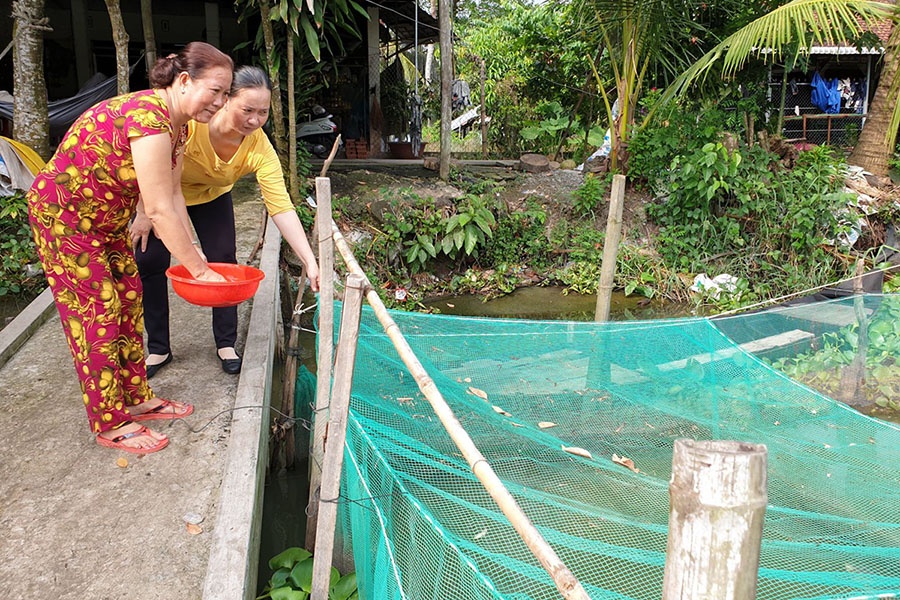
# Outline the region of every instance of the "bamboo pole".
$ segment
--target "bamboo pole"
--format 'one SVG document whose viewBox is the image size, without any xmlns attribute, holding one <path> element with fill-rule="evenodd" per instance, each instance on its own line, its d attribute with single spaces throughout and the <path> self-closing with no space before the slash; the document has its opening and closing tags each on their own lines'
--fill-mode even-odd
<svg viewBox="0 0 900 600">
<path fill-rule="evenodd" d="M 670 490 L 670 516 L 662 600 L 753 600 L 756 596 L 757 580 L 764 515 L 767 501 L 766 480 L 767 451 L 765 446 L 741 442 L 679 439 L 674 444 Z"/>
<path fill-rule="evenodd" d="M 327 600 L 330 582 L 340 484 L 353 373 L 359 333 L 363 295 L 368 282 L 364 276 L 352 272 L 347 279 L 340 325 L 340 331 L 335 363 L 335 379 L 328 411 L 328 433 L 326 441 L 315 541 L 316 549 L 314 554 L 311 596 L 311 600 Z"/>
<path fill-rule="evenodd" d="M 562 596 L 568 600 L 590 600 L 588 595 L 572 572 L 567 568 L 524 513 L 455 416 L 440 392 L 391 317 L 376 291 L 366 279 L 367 289 L 366 298 L 390 339 L 421 390 L 473 472 L 531 551 L 551 577 Z M 352 251 L 335 224 L 332 223 L 332 234 L 335 245 L 343 258 L 350 272 L 365 276 Z"/>
<path fill-rule="evenodd" d="M 616 266 L 616 260 L 621 231 L 625 185 L 625 176 L 617 173 L 613 178 L 606 234 L 603 251 L 601 267 L 601 274 L 598 288 L 595 315 L 595 322 L 608 321 L 610 312 L 610 305 Z"/>
<path fill-rule="evenodd" d="M 332 235 L 333 226 L 330 178 L 324 177 L 316 177 L 316 189 L 317 203 L 316 226 L 318 239 L 320 279 L 317 364 L 316 401 L 312 417 L 313 425 L 311 441 L 309 469 L 310 473 L 310 494 L 307 509 L 306 547 L 310 552 L 315 550 L 315 533 L 317 528 L 319 488 L 321 483 L 321 471 L 325 450 L 324 444 L 326 423 L 317 415 L 327 408 L 331 389 L 333 350 L 334 318 L 334 245 Z"/>
</svg>

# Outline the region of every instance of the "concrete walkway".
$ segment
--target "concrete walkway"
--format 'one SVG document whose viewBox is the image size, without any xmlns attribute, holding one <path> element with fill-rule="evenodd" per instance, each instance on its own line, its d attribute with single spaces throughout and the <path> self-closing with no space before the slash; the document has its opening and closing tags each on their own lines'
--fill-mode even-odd
<svg viewBox="0 0 900 600">
<path fill-rule="evenodd" d="M 209 309 L 192 306 L 172 296 L 173 361 L 150 382 L 157 395 L 195 404 L 195 414 L 182 422 L 155 422 L 172 440 L 164 451 L 142 457 L 99 447 L 90 435 L 71 356 L 49 294 L 43 295 L 0 333 L 0 494 L 0 598 L 7 600 L 49 598 L 57 600 L 164 600 L 252 598 L 255 594 L 262 483 L 267 453 L 268 405 L 278 296 L 278 255 L 281 238 L 270 221 L 267 240 L 259 259 L 267 274 L 253 302 L 240 305 L 238 348 L 245 358 L 241 376 L 223 374 L 212 341 Z M 262 203 L 253 193 L 253 199 L 235 205 L 237 222 L 253 223 L 238 230 L 238 260 L 245 260 L 257 240 Z M 199 521 L 200 532 L 187 526 L 187 521 Z M 125 457 L 127 466 L 116 464 Z"/>
</svg>

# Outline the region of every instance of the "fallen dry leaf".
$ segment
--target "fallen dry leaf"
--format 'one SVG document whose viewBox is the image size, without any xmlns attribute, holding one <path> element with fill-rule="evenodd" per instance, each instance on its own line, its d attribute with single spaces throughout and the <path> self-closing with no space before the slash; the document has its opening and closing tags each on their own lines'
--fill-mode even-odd
<svg viewBox="0 0 900 600">
<path fill-rule="evenodd" d="M 478 397 L 482 399 L 487 400 L 488 396 L 487 393 L 480 389 L 469 386 L 467 389 L 467 392 Z"/>
<path fill-rule="evenodd" d="M 538 423 L 539 428 L 543 429 L 550 428 L 557 426 L 557 424 L 553 422 L 546 421 L 542 421 Z"/>
<path fill-rule="evenodd" d="M 569 447 L 563 446 L 562 449 L 566 452 L 586 458 L 591 459 L 593 458 L 590 452 L 582 448 L 576 447 Z"/>
<path fill-rule="evenodd" d="M 119 457 L 116 461 L 117 466 L 121 468 L 125 468 L 127 467 L 129 463 L 127 459 L 123 457 Z"/>
<path fill-rule="evenodd" d="M 494 405 L 492 407 L 495 412 L 504 416 L 510 416 L 512 415 L 499 407 Z"/>
<path fill-rule="evenodd" d="M 612 456 L 612 461 L 615 463 L 625 467 L 636 473 L 641 472 L 635 466 L 633 461 L 626 457 L 621 457 L 614 453 Z"/>
<path fill-rule="evenodd" d="M 199 525 L 192 523 L 186 523 L 186 529 L 189 534 L 193 535 L 197 535 L 203 532 L 203 529 Z"/>
</svg>

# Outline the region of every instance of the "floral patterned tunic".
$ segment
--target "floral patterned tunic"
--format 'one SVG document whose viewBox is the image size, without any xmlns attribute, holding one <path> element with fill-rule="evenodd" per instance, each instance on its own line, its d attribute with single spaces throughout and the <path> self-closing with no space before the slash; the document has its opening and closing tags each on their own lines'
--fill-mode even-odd
<svg viewBox="0 0 900 600">
<path fill-rule="evenodd" d="M 174 136 L 165 101 L 151 89 L 111 98 L 88 109 L 70 128 L 56 152 L 35 180 L 28 195 L 30 221 L 34 239 L 72 351 L 91 427 L 95 433 L 115 428 L 129 421 L 128 408 L 154 397 L 147 383 L 144 360 L 141 288 L 127 227 L 140 195 L 130 145 L 131 138 L 166 133 L 174 137 L 172 158 L 173 170 L 186 138 L 186 126 Z"/>
</svg>

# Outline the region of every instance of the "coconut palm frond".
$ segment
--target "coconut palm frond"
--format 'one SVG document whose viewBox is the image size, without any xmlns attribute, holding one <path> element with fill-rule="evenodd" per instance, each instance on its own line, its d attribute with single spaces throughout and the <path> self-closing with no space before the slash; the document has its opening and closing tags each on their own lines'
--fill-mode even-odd
<svg viewBox="0 0 900 600">
<path fill-rule="evenodd" d="M 752 56 L 761 56 L 773 59 L 779 57 L 791 43 L 798 43 L 802 49 L 812 44 L 824 45 L 837 40 L 850 39 L 859 35 L 864 27 L 887 19 L 896 20 L 896 7 L 873 0 L 794 0 L 757 19 L 725 39 L 675 79 L 662 95 L 658 106 L 662 106 L 682 94 L 693 84 L 707 77 L 721 59 L 721 77 L 730 78 L 745 65 Z"/>
<path fill-rule="evenodd" d="M 807 39 L 807 32 L 813 44 L 824 45 L 856 37 L 862 32 L 864 26 L 870 26 L 880 21 L 893 18 L 895 10 L 893 6 L 872 0 L 794 0 L 757 19 L 724 40 L 710 52 L 719 54 L 725 49 L 722 67 L 723 77 L 731 77 L 744 66 L 751 56 L 765 54 L 776 57 L 780 55 L 786 45 L 792 42 Z"/>
</svg>

